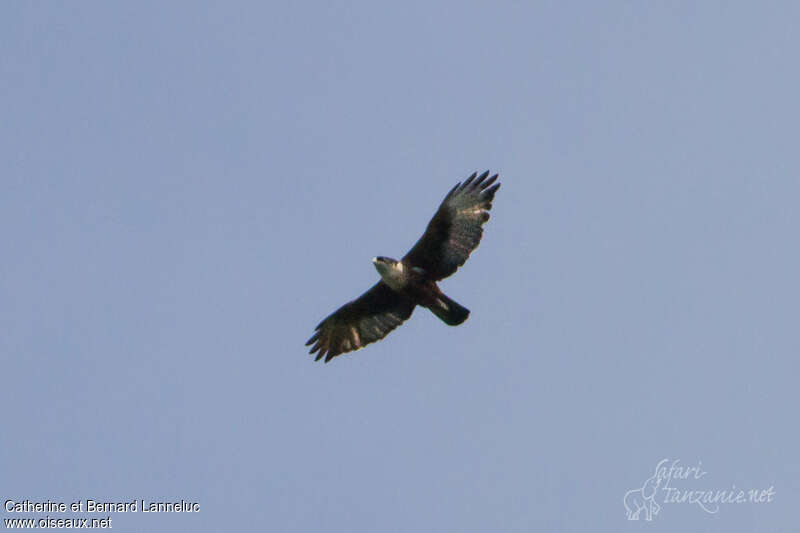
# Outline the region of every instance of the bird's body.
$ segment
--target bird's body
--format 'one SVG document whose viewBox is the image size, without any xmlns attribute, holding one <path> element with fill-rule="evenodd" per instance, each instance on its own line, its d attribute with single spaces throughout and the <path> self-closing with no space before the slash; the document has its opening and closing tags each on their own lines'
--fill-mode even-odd
<svg viewBox="0 0 800 533">
<path fill-rule="evenodd" d="M 469 315 L 469 311 L 444 295 L 436 283 L 423 268 L 389 258 L 377 257 L 372 260 L 385 283 L 393 290 L 420 306 L 428 308 L 449 325 L 457 325 L 463 323 Z"/>
<path fill-rule="evenodd" d="M 385 336 L 409 317 L 417 304 L 427 308 L 448 325 L 459 325 L 467 319 L 469 311 L 442 293 L 436 282 L 454 273 L 466 260 L 479 243 L 482 235 L 482 225 L 488 220 L 493 198 L 500 184 L 494 184 L 497 174 L 489 178 L 488 171 L 479 176 L 473 174 L 463 184 L 459 183 L 446 196 L 423 235 L 411 250 L 400 261 L 385 257 L 375 257 L 373 262 L 381 277 L 380 281 L 358 298 L 349 302 L 330 315 L 317 326 L 316 331 L 306 345 L 313 344 L 310 353 L 318 352 L 316 361 L 324 356 L 326 363 L 339 354 L 358 349 Z"/>
</svg>

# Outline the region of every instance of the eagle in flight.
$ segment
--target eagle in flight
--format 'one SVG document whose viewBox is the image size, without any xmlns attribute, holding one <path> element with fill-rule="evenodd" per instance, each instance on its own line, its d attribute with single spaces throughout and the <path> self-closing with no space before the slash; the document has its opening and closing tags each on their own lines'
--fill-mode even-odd
<svg viewBox="0 0 800 533">
<path fill-rule="evenodd" d="M 466 321 L 470 311 L 441 292 L 436 282 L 453 274 L 466 260 L 479 243 L 482 236 L 482 225 L 489 220 L 492 201 L 501 183 L 495 183 L 498 174 L 490 177 L 488 171 L 479 176 L 475 172 L 462 183 L 458 183 L 446 196 L 420 239 L 400 261 L 386 257 L 375 257 L 372 261 L 382 279 L 358 298 L 345 304 L 317 325 L 314 335 L 307 341 L 306 346 L 313 345 L 309 353 L 317 353 L 315 360 L 325 359 L 326 364 L 337 355 L 356 350 L 381 339 L 410 317 L 415 306 L 419 305 L 429 309 L 446 324 L 456 326 Z"/>
</svg>

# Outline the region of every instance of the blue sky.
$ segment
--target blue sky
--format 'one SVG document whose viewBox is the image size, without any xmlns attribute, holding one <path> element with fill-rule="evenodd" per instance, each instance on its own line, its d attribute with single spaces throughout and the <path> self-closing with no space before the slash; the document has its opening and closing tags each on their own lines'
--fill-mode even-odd
<svg viewBox="0 0 800 533">
<path fill-rule="evenodd" d="M 795 531 L 800 492 L 797 301 L 800 171 L 796 4 L 727 2 L 311 3 L 17 3 L 0 7 L 0 243 L 0 351 L 3 365 L 0 490 L 3 500 L 197 501 L 199 514 L 113 514 L 117 531 L 623 531 Z M 463 269 L 441 286 L 473 312 L 465 325 L 450 329 L 424 309 L 383 341 L 326 365 L 312 362 L 303 345 L 321 318 L 374 283 L 373 255 L 401 256 L 415 242 L 446 192 L 467 174 L 488 168 L 500 172 L 502 183 L 483 242 Z M 773 502 L 724 505 L 713 515 L 692 504 L 664 504 L 651 524 L 626 520 L 623 496 L 642 485 L 662 459 L 703 467 L 703 479 L 674 481 L 683 490 L 774 488 Z M 3 517 L 41 517 L 4 511 Z"/>
</svg>

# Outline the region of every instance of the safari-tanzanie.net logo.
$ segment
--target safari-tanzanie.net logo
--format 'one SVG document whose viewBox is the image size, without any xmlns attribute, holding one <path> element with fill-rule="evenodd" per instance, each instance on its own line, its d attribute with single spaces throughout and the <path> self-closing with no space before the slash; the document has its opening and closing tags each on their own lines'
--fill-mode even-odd
<svg viewBox="0 0 800 533">
<path fill-rule="evenodd" d="M 650 521 L 662 511 L 665 506 L 672 504 L 683 504 L 695 506 L 708 514 L 717 514 L 724 505 L 750 503 L 755 504 L 772 502 L 775 495 L 774 485 L 767 488 L 739 488 L 734 484 L 722 489 L 709 486 L 708 472 L 703 469 L 700 461 L 694 466 L 686 466 L 678 459 L 665 458 L 658 462 L 653 473 L 646 479 L 641 487 L 630 490 L 625 493 L 623 500 L 628 520 L 645 520 Z"/>
</svg>

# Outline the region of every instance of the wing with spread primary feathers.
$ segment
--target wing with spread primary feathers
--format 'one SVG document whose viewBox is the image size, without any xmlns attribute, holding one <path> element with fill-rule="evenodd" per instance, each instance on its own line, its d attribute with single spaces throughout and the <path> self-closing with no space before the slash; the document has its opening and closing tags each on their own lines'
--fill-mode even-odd
<svg viewBox="0 0 800 533">
<path fill-rule="evenodd" d="M 493 197 L 501 184 L 493 184 L 497 178 L 497 174 L 487 179 L 489 171 L 478 176 L 475 172 L 465 181 L 456 185 L 447 195 L 429 224 L 424 234 L 403 259 L 403 261 L 424 269 L 435 281 L 449 276 L 465 263 L 470 254 L 478 245 L 482 236 L 482 225 L 489 220 Z"/>
<path fill-rule="evenodd" d="M 358 298 L 344 305 L 325 319 L 317 326 L 314 334 L 305 345 L 313 345 L 309 353 L 318 352 L 315 361 L 324 357 L 326 363 L 337 355 L 359 349 L 386 336 L 390 332 L 411 316 L 415 304 L 380 281 Z"/>
</svg>

